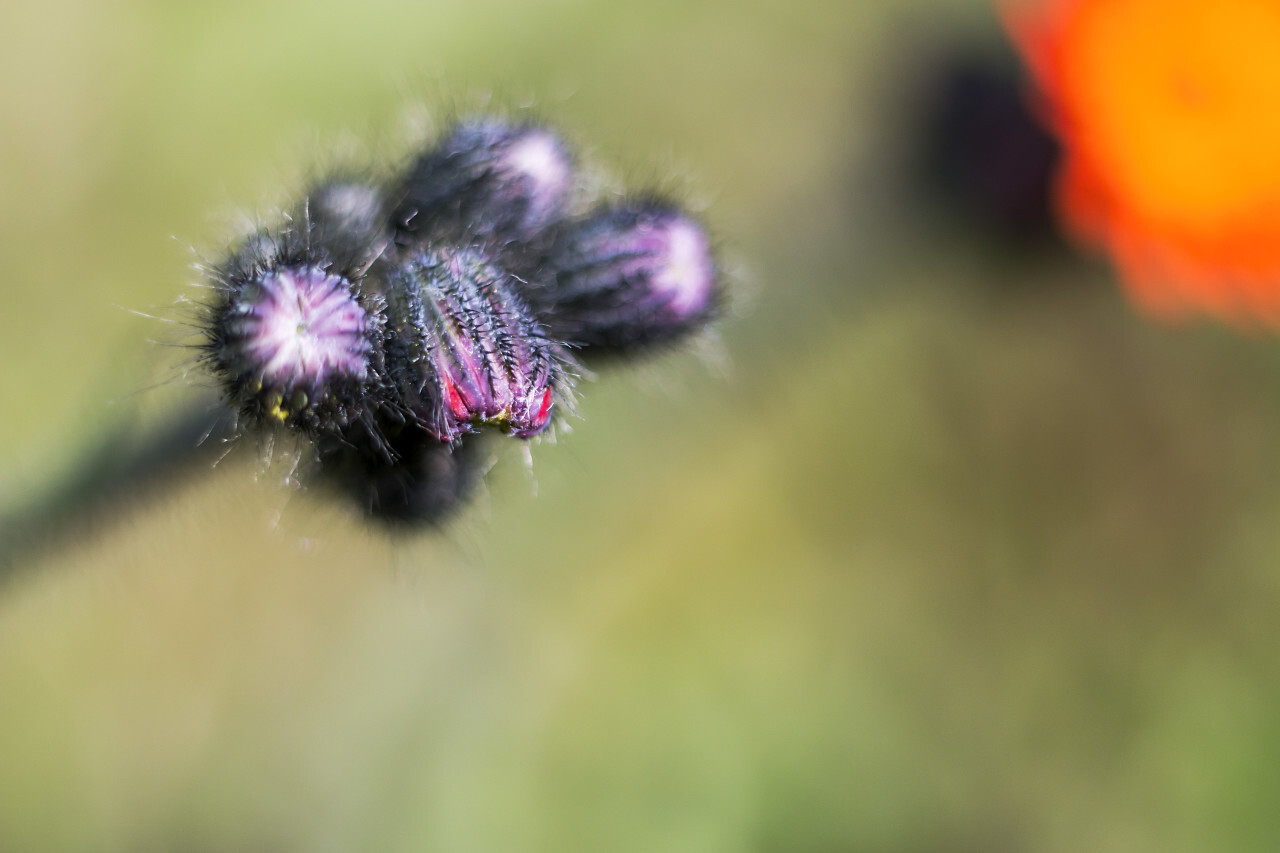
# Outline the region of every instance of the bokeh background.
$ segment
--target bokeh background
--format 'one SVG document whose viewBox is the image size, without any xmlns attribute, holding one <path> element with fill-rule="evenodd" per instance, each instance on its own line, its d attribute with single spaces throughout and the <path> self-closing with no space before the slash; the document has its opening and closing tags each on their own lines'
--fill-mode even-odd
<svg viewBox="0 0 1280 853">
<path fill-rule="evenodd" d="M 170 326 L 129 312 L 174 316 L 198 253 L 217 255 L 245 215 L 268 215 L 329 162 L 393 163 L 425 129 L 458 111 L 532 106 L 584 145 L 591 161 L 632 187 L 670 186 L 703 210 L 722 242 L 737 299 L 718 339 L 585 384 L 572 435 L 534 445 L 532 471 L 515 443 L 495 444 L 496 463 L 479 503 L 442 533 L 393 539 L 318 497 L 284 488 L 282 472 L 237 459 L 63 528 L 52 548 L 29 552 L 0 579 L 0 851 L 1109 851 L 1272 850 L 1280 847 L 1280 524 L 1280 340 L 1206 324 L 1156 325 L 1133 313 L 1106 268 L 1057 239 L 1034 185 L 1053 149 L 1017 121 L 1018 71 L 984 0 L 674 0 L 161 2 L 157 0 L 53 0 L 0 6 L 0 499 L 10 515 L 36 503 L 100 444 L 162 421 L 196 393 L 178 376 Z M 1030 141 L 974 170 L 1010 132 Z"/>
</svg>

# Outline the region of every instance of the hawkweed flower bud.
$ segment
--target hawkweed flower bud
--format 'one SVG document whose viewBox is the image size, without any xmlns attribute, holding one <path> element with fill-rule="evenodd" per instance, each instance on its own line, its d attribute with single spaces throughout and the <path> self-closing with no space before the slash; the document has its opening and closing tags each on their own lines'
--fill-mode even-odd
<svg viewBox="0 0 1280 853">
<path fill-rule="evenodd" d="M 531 242 L 565 216 L 575 181 L 574 161 L 566 144 L 550 130 L 536 125 L 510 125 L 490 118 L 461 125 L 413 164 L 401 188 L 400 201 L 392 218 L 406 243 L 418 238 L 464 242 L 482 241 L 496 246 Z"/>
<path fill-rule="evenodd" d="M 696 220 L 672 205 L 649 199 L 601 209 L 583 220 L 567 226 L 551 256 L 545 275 L 522 292 L 553 336 L 571 345 L 617 351 L 626 351 L 674 340 L 703 327 L 716 311 L 720 298 L 720 275 L 706 231 Z"/>
<path fill-rule="evenodd" d="M 310 240 L 330 256 L 336 264 L 352 269 L 363 269 L 384 252 L 391 240 L 388 206 L 383 190 L 363 179 L 335 177 L 325 180 L 310 190 L 300 212 L 293 216 L 303 218 L 310 230 Z"/>
<path fill-rule="evenodd" d="M 342 264 L 320 239 L 324 234 L 304 222 L 279 234 L 260 233 L 250 238 L 227 262 L 212 271 L 216 296 L 204 307 L 202 359 L 222 385 L 225 396 L 245 420 L 256 425 L 282 425 L 309 433 L 341 429 L 369 405 L 372 388 L 380 384 L 384 306 L 381 296 L 361 289 L 361 271 Z"/>
<path fill-rule="evenodd" d="M 566 354 L 554 344 L 513 290 L 510 277 L 478 249 L 440 248 L 422 251 L 400 261 L 387 275 L 388 320 L 386 349 L 388 370 L 403 403 L 426 432 L 440 441 L 450 443 L 487 425 L 518 437 L 537 435 L 549 425 L 556 397 L 567 395 Z"/>
<path fill-rule="evenodd" d="M 319 454 L 321 480 L 347 497 L 364 516 L 389 525 L 431 525 L 440 523 L 460 510 L 482 479 L 483 465 L 474 442 L 462 442 L 452 445 L 440 442 L 411 426 L 386 437 L 389 454 L 368 454 L 357 445 L 342 441 L 323 441 Z"/>
<path fill-rule="evenodd" d="M 712 316 L 719 301 L 719 274 L 706 233 L 698 222 L 672 205 L 652 200 L 633 200 L 572 221 L 568 209 L 578 181 L 568 146 L 546 128 L 488 119 L 462 124 L 417 160 L 392 192 L 360 178 L 332 177 L 316 185 L 290 214 L 288 228 L 255 233 L 210 272 L 214 295 L 203 305 L 201 360 L 221 386 L 223 397 L 240 418 L 233 430 L 280 427 L 302 434 L 305 450 L 294 462 L 301 481 L 335 485 L 371 517 L 391 522 L 433 523 L 458 508 L 482 476 L 471 435 L 487 428 L 525 439 L 547 430 L 558 407 L 571 405 L 574 363 L 569 347 L 592 347 L 623 352 L 694 332 Z"/>
</svg>

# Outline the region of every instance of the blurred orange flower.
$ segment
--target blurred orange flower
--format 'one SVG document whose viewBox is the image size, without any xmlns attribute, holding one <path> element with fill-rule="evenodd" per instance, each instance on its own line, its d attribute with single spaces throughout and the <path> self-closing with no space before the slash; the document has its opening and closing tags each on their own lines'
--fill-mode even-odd
<svg viewBox="0 0 1280 853">
<path fill-rule="evenodd" d="M 1102 246 L 1111 254 L 1135 300 L 1152 312 L 1172 317 L 1198 312 L 1280 328 L 1280 0 L 1027 0 L 1005 7 L 1005 21 L 1039 85 L 1047 120 L 1063 142 L 1067 154 L 1057 177 L 1056 203 L 1069 228 L 1084 241 Z"/>
</svg>

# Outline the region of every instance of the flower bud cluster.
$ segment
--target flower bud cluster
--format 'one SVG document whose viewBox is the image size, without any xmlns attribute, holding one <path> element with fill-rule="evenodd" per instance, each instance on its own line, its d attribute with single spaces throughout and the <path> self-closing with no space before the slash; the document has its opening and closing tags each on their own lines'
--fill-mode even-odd
<svg viewBox="0 0 1280 853">
<path fill-rule="evenodd" d="M 720 276 L 707 233 L 694 218 L 663 199 L 632 198 L 572 214 L 579 179 L 569 145 L 546 127 L 484 119 L 458 125 L 388 185 L 355 178 L 331 178 L 314 187 L 282 228 L 261 230 L 210 272 L 215 295 L 205 306 L 201 355 L 246 429 L 286 429 L 315 444 L 318 474 L 339 485 L 373 516 L 391 521 L 434 522 L 456 507 L 480 475 L 471 437 L 484 430 L 524 439 L 542 433 L 571 399 L 577 359 L 634 354 L 694 333 L 714 317 L 720 299 Z"/>
</svg>

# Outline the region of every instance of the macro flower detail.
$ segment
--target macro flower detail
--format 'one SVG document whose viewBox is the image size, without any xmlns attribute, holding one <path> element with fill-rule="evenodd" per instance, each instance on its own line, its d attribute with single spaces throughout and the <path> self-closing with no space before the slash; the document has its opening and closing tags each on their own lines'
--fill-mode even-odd
<svg viewBox="0 0 1280 853">
<path fill-rule="evenodd" d="M 1007 6 L 1006 21 L 1042 93 L 1045 116 L 1066 148 L 1056 187 L 1058 211 L 1079 239 L 1106 249 L 1116 264 L 1132 296 L 1148 311 L 1171 318 L 1199 312 L 1238 322 L 1280 325 L 1280 144 L 1280 68 L 1273 53 L 1280 42 L 1280 6 L 1271 0 L 1027 0 Z"/>
<path fill-rule="evenodd" d="M 375 384 L 382 324 L 382 301 L 377 295 L 365 293 L 348 275 L 335 270 L 332 260 L 311 240 L 311 233 L 291 232 L 275 237 L 265 233 L 256 235 L 215 274 L 215 299 L 205 307 L 203 361 L 223 381 L 228 398 L 250 423 L 279 424 L 309 432 L 338 428 L 348 423 L 370 396 L 370 384 Z"/>
<path fill-rule="evenodd" d="M 313 187 L 280 228 L 264 228 L 233 249 L 226 260 L 210 270 L 214 295 L 200 317 L 201 359 L 219 382 L 244 431 L 285 429 L 312 453 L 312 463 L 298 466 L 300 480 L 327 482 L 371 517 L 394 523 L 434 524 L 464 502 L 484 470 L 475 445 L 487 431 L 525 440 L 544 432 L 572 401 L 577 352 L 626 353 L 693 334 L 709 322 L 719 301 L 720 277 L 706 229 L 673 204 L 645 199 L 605 205 L 574 219 L 569 203 L 578 183 L 572 154 L 557 134 L 543 127 L 485 118 L 461 124 L 412 162 L 406 173 L 385 183 L 352 176 L 332 176 Z"/>
<path fill-rule="evenodd" d="M 341 374 L 360 378 L 366 374 L 369 345 L 364 336 L 369 318 L 351 294 L 347 282 L 318 270 L 294 268 L 270 272 L 258 282 L 250 300 L 243 293 L 237 305 L 238 316 L 229 324 L 245 357 L 258 366 L 264 381 L 292 386 L 310 385 L 319 387 L 331 375 Z"/>
<path fill-rule="evenodd" d="M 549 276 L 528 290 L 529 298 L 555 336 L 575 346 L 621 351 L 672 340 L 706 324 L 717 307 L 719 274 L 705 229 L 695 220 L 672 205 L 657 201 L 641 200 L 602 209 L 566 231 L 548 266 Z"/>
<path fill-rule="evenodd" d="M 388 280 L 392 326 L 397 329 L 404 367 L 401 375 L 409 380 L 403 392 L 405 403 L 431 435 L 441 442 L 453 442 L 483 426 L 493 426 L 519 438 L 540 434 L 550 423 L 556 389 L 565 383 L 562 365 L 566 356 L 555 347 L 511 288 L 506 274 L 476 249 L 443 249 L 419 253 L 399 264 Z"/>
</svg>

